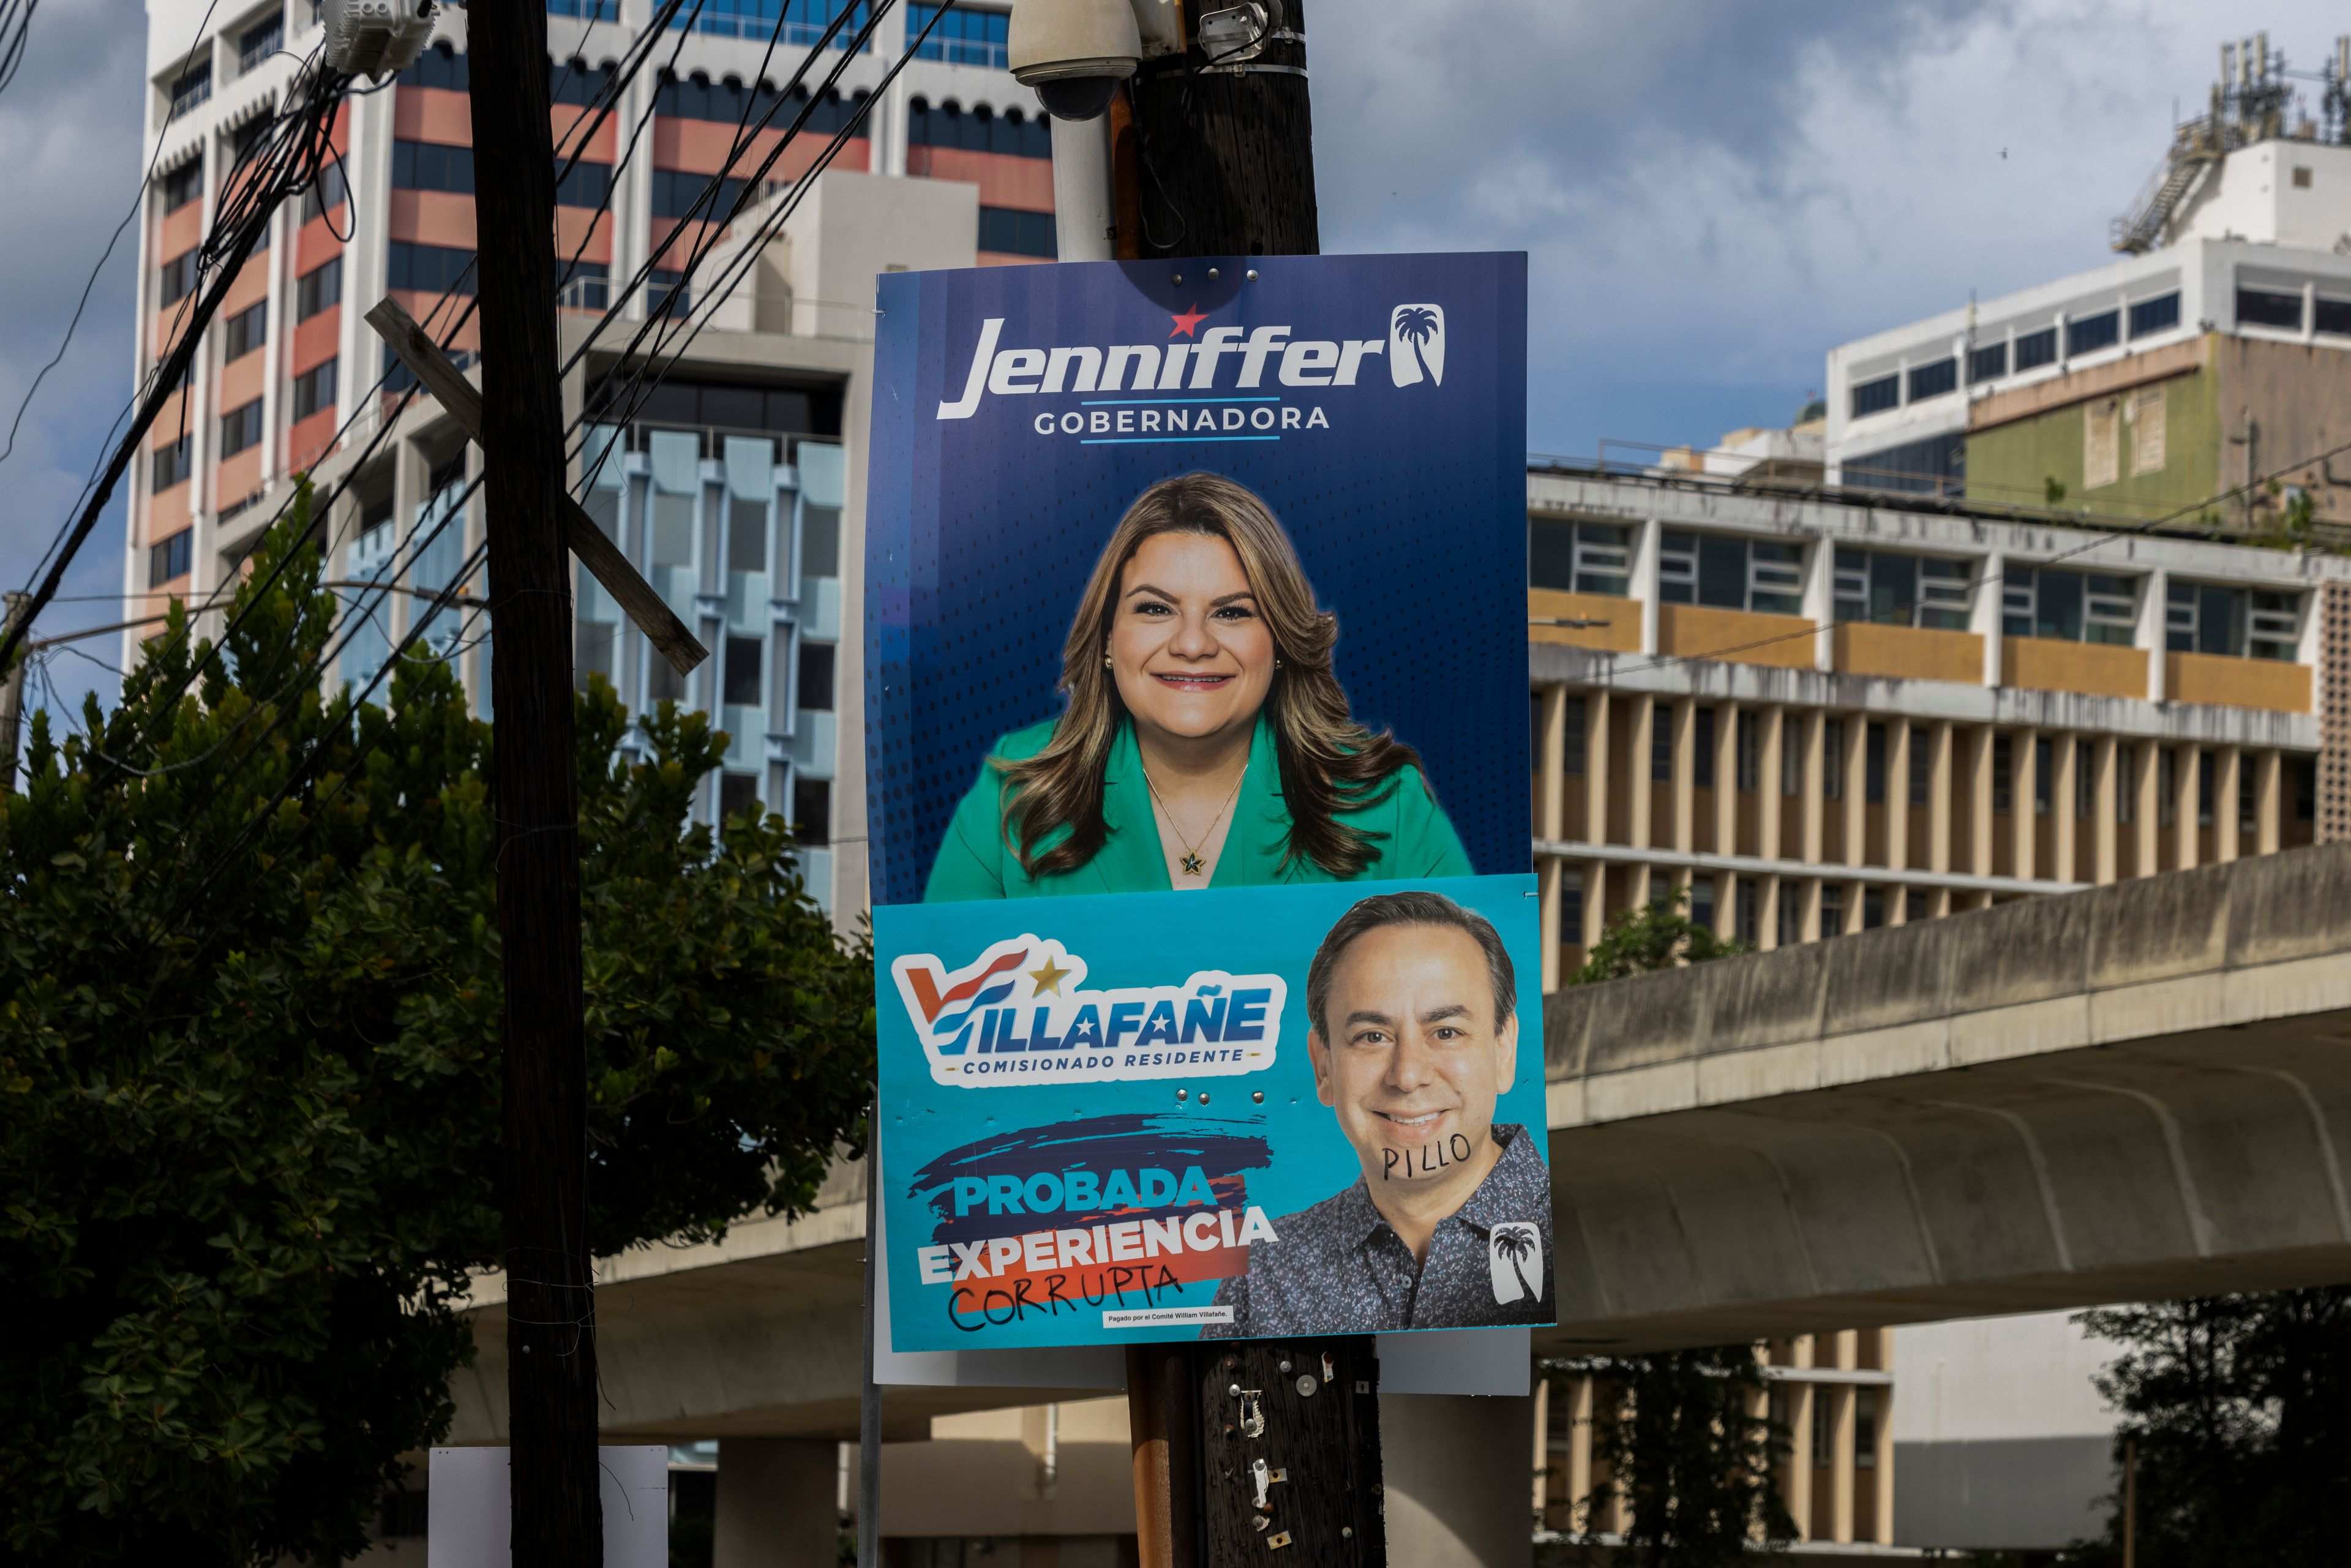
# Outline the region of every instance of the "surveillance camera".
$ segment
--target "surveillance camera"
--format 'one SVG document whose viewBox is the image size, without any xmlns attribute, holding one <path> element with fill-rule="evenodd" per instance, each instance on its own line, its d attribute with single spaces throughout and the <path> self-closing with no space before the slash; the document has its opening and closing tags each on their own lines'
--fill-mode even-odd
<svg viewBox="0 0 2351 1568">
<path fill-rule="evenodd" d="M 1103 113 L 1119 82 L 1134 74 L 1143 47 L 1130 0 L 1017 0 L 1011 17 L 1008 45 L 1010 68 L 1018 80 L 1034 89 L 1050 116 L 1072 120 L 1091 120 Z"/>
</svg>

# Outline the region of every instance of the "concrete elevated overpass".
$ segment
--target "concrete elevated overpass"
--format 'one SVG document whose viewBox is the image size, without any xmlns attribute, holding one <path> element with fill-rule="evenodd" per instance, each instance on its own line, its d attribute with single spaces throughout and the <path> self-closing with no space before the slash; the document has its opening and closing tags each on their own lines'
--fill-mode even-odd
<svg viewBox="0 0 2351 1568">
<path fill-rule="evenodd" d="M 1547 1071 L 1562 1323 L 1538 1343 L 1568 1349 L 1728 1342 L 1824 1329 L 2351 1280 L 2351 845 L 2249 859 L 1555 994 L 1546 999 Z"/>
<path fill-rule="evenodd" d="M 1803 1332 L 2351 1278 L 2351 845 L 2265 856 L 1559 993 L 1545 999 L 1546 1066 L 1563 1323 L 1537 1344 L 1561 1352 L 1735 1341 Z M 739 1225 L 717 1246 L 643 1250 L 606 1262 L 599 1309 L 606 1430 L 616 1437 L 846 1437 L 855 1430 L 863 1220 L 862 1173 L 844 1166 L 810 1217 Z M 500 1441 L 505 1376 L 501 1293 L 490 1281 L 480 1298 L 480 1358 L 456 1388 L 458 1442 Z M 921 1437 L 934 1414 L 1088 1395 L 1084 1388 L 892 1389 L 891 1436 Z"/>
</svg>

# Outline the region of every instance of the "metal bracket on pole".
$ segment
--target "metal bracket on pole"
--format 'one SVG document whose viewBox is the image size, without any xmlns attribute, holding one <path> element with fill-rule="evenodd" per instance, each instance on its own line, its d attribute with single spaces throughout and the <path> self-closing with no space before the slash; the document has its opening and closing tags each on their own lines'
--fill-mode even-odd
<svg viewBox="0 0 2351 1568">
<path fill-rule="evenodd" d="M 680 675 L 688 674 L 709 657 L 708 652 L 586 510 L 567 494 L 564 500 L 567 546 Z M 482 444 L 483 396 L 398 302 L 387 296 L 363 318 L 477 446 Z"/>
</svg>

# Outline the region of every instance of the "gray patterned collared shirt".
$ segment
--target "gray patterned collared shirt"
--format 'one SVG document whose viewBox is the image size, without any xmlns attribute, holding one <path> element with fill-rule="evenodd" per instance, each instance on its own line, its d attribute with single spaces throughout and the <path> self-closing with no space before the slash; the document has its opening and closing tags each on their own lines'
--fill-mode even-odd
<svg viewBox="0 0 2351 1568">
<path fill-rule="evenodd" d="M 1374 1206 L 1364 1177 L 1330 1199 L 1273 1221 L 1279 1240 L 1252 1244 L 1249 1271 L 1224 1281 L 1215 1302 L 1236 1307 L 1234 1322 L 1206 1328 L 1203 1338 L 1239 1338 L 1553 1322 L 1551 1188 L 1547 1167 L 1522 1124 L 1496 1124 L 1492 1134 L 1501 1145 L 1500 1159 L 1459 1209 L 1438 1224 L 1422 1264 Z M 1531 1226 L 1533 1246 L 1522 1245 Z"/>
</svg>

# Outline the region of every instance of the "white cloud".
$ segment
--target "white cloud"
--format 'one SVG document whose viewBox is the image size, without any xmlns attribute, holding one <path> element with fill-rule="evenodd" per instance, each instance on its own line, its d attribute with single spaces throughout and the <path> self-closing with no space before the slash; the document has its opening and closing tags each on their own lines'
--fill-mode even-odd
<svg viewBox="0 0 2351 1568">
<path fill-rule="evenodd" d="M 138 193 L 145 16 L 132 0 L 44 0 L 33 19 L 25 64 L 0 99 L 0 207 L 13 214 L 0 264 L 0 444 L 33 377 L 57 350 L 90 271 Z M 43 381 L 0 477 L 9 505 L 0 515 L 0 576 L 10 588 L 23 585 L 72 507 L 131 385 L 131 292 L 138 234 L 128 230 L 101 274 L 67 356 Z M 118 497 L 78 558 L 61 591 L 68 595 L 110 595 L 120 591 L 123 506 Z M 78 711 L 82 690 L 112 688 L 114 677 L 79 656 L 59 655 L 51 673 L 57 691 Z M 39 625 L 42 634 L 120 620 L 119 601 L 59 602 Z M 110 663 L 119 651 L 112 637 L 99 637 L 79 646 Z"/>
<path fill-rule="evenodd" d="M 1523 248 L 1530 252 L 1532 332 L 1531 441 L 1539 449 L 1590 452 L 1598 437 L 1703 442 L 1737 424 L 1782 421 L 1821 381 L 1825 350 L 1839 340 L 2107 260 L 2106 222 L 2126 205 L 2164 150 L 2175 99 L 2193 111 L 2217 68 L 2217 14 L 2186 0 L 1912 0 L 1907 4 L 1600 5 L 1592 0 L 1455 0 L 1449 4 L 1351 8 L 1341 26 L 1324 6 L 1310 16 L 1324 247 L 1334 250 Z M 2273 43 L 2314 68 L 2343 23 L 2314 0 L 2285 0 L 2265 19 Z"/>
</svg>

